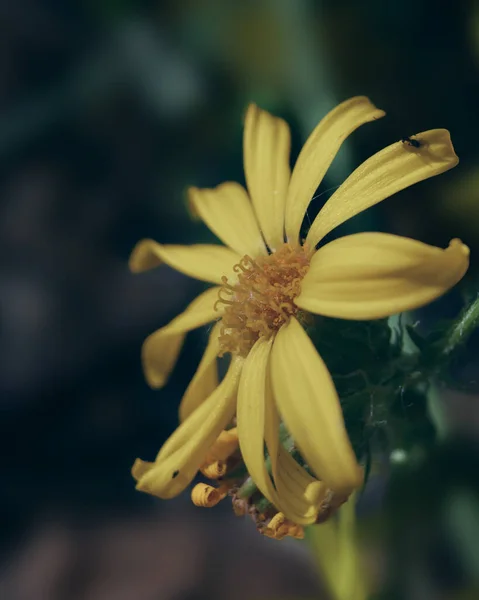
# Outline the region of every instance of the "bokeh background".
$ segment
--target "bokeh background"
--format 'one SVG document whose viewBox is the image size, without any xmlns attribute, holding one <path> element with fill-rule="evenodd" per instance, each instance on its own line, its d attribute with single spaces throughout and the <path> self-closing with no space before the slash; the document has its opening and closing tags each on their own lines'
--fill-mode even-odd
<svg viewBox="0 0 479 600">
<path fill-rule="evenodd" d="M 209 511 L 193 507 L 187 494 L 165 503 L 136 492 L 129 470 L 137 455 L 150 460 L 176 424 L 178 402 L 201 356 L 205 332 L 191 333 L 176 371 L 164 391 L 150 391 L 141 375 L 140 350 L 143 339 L 178 313 L 202 287 L 166 267 L 134 277 L 127 269 L 128 255 L 138 239 L 149 236 L 165 243 L 213 242 L 205 227 L 188 217 L 184 195 L 187 185 L 212 186 L 229 179 L 242 181 L 242 115 L 250 100 L 290 121 L 293 135 L 293 158 L 318 120 L 337 103 L 353 95 L 367 95 L 389 115 L 358 130 L 345 144 L 320 189 L 311 214 L 326 200 L 335 186 L 369 155 L 398 139 L 431 128 L 448 127 L 461 162 L 457 169 L 400 193 L 342 228 L 338 233 L 363 229 L 394 232 L 444 247 L 452 237 L 460 237 L 472 248 L 473 266 L 467 285 L 475 292 L 475 255 L 479 247 L 479 2 L 471 0 L 443 3 L 430 0 L 194 0 L 0 0 L 0 443 L 2 447 L 0 499 L 0 598 L 7 600 L 182 600 L 228 598 L 327 598 L 315 565 L 304 544 L 259 537 L 251 521 L 234 518 L 228 503 Z M 384 598 L 420 599 L 479 598 L 478 454 L 479 414 L 476 394 L 441 389 L 435 393 L 437 422 L 452 435 L 417 469 L 373 477 L 362 499 L 364 554 L 376 590 L 389 589 Z M 455 315 L 461 304 L 460 290 L 417 315 L 426 329 L 439 318 Z M 457 369 L 461 382 L 472 383 L 478 371 L 474 338 Z"/>
</svg>

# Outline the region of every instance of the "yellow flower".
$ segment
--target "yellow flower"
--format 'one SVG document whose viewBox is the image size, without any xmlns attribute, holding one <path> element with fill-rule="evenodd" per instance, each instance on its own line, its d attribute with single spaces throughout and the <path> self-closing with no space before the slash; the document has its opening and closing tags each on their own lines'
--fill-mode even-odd
<svg viewBox="0 0 479 600">
<path fill-rule="evenodd" d="M 291 175 L 289 166 L 290 134 L 288 124 L 251 104 L 246 113 L 244 131 L 244 165 L 248 192 L 237 183 L 227 182 L 214 189 L 189 189 L 191 209 L 226 245 L 165 246 L 150 240 L 142 240 L 131 253 L 130 268 L 137 273 L 164 263 L 185 274 L 216 285 L 200 295 L 173 321 L 148 337 L 143 346 L 143 361 L 147 380 L 154 388 L 163 386 L 175 364 L 187 331 L 216 320 L 202 361 L 179 406 L 181 424 L 163 446 L 153 464 L 137 460 L 133 469 L 138 489 L 168 499 L 182 492 L 195 476 L 218 437 L 236 415 L 240 449 L 249 473 L 264 496 L 289 520 L 301 526 L 315 521 L 331 495 L 343 500 L 362 483 L 363 475 L 345 430 L 340 403 L 328 370 L 302 327 L 308 313 L 346 319 L 378 319 L 427 304 L 441 295 L 461 279 L 468 267 L 468 248 L 457 239 L 445 250 L 402 237 L 378 233 L 362 233 L 339 238 L 315 250 L 320 241 L 338 225 L 402 189 L 454 167 L 458 162 L 447 131 L 439 128 L 416 135 L 417 143 L 397 142 L 377 153 L 354 171 L 326 203 L 313 222 L 303 244 L 299 233 L 309 202 L 345 138 L 361 125 L 385 115 L 365 97 L 355 97 L 339 105 L 320 122 L 302 149 Z M 315 477 L 302 468 L 280 444 L 278 431 L 282 419 Z M 231 353 L 231 362 L 225 378 L 218 384 L 216 358 L 224 352 Z M 271 458 L 271 475 L 264 465 L 264 442 Z"/>
</svg>

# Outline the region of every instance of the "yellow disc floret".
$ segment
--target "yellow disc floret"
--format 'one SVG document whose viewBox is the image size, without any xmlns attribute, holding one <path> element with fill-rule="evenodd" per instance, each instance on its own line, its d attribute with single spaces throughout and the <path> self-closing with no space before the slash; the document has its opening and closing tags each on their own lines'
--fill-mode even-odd
<svg viewBox="0 0 479 600">
<path fill-rule="evenodd" d="M 220 289 L 218 302 L 226 305 L 219 339 L 222 354 L 228 352 L 245 356 L 260 337 L 270 337 L 293 316 L 297 314 L 298 309 L 293 300 L 299 295 L 301 282 L 309 267 L 310 252 L 304 247 L 295 247 L 285 243 L 279 250 L 269 256 L 253 259 L 247 255 L 233 268 L 237 276 L 237 282 L 232 286 L 225 275 L 222 279 L 223 284 Z"/>
</svg>

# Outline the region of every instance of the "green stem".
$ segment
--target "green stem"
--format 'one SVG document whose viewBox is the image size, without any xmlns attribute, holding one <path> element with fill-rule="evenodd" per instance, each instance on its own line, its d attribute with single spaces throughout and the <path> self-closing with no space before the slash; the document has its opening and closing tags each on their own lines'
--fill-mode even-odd
<svg viewBox="0 0 479 600">
<path fill-rule="evenodd" d="M 474 301 L 462 311 L 456 322 L 451 327 L 445 337 L 445 343 L 441 353 L 444 358 L 449 358 L 451 354 L 461 346 L 465 344 L 468 338 L 479 325 L 479 294 Z"/>
</svg>

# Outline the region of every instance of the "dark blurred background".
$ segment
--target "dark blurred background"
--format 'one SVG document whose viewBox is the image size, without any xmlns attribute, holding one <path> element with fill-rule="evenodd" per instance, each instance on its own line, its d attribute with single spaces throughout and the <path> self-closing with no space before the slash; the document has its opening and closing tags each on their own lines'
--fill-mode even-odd
<svg viewBox="0 0 479 600">
<path fill-rule="evenodd" d="M 150 460 L 176 424 L 178 402 L 201 356 L 205 332 L 190 334 L 177 369 L 164 391 L 151 391 L 143 380 L 139 355 L 143 338 L 177 314 L 202 287 L 166 267 L 134 277 L 126 268 L 131 247 L 143 236 L 174 243 L 213 241 L 205 227 L 188 219 L 184 197 L 187 185 L 212 186 L 229 179 L 242 180 L 242 116 L 249 100 L 289 120 L 293 131 L 293 158 L 317 121 L 339 102 L 353 95 L 366 95 L 387 112 L 387 118 L 359 129 L 345 144 L 320 189 L 323 194 L 311 210 L 317 210 L 343 178 L 372 153 L 401 138 L 431 128 L 448 127 L 461 162 L 455 170 L 400 193 L 342 228 L 390 231 L 446 247 L 451 237 L 460 237 L 472 248 L 474 282 L 474 255 L 479 247 L 479 78 L 479 3 L 473 1 L 381 0 L 169 0 L 0 0 L 0 388 L 2 464 L 0 501 L 1 529 L 0 598 L 7 600 L 182 600 L 206 598 L 323 598 L 313 561 L 301 543 L 272 541 L 257 535 L 251 522 L 234 518 L 228 505 L 208 511 L 192 507 L 187 493 L 168 504 L 136 492 L 129 470 L 137 455 Z M 414 576 L 402 598 L 447 598 L 464 583 L 479 580 L 478 546 L 460 536 L 457 524 L 433 540 L 437 557 L 424 541 L 414 562 Z M 476 450 L 460 442 L 430 460 L 440 490 L 454 458 L 468 473 L 463 487 L 470 496 L 470 515 L 466 531 L 479 525 L 474 489 Z M 447 422 L 462 439 L 479 437 L 478 397 L 442 391 L 437 393 Z M 365 498 L 365 516 L 382 529 L 386 516 L 377 516 L 383 487 L 376 484 Z M 459 309 L 458 294 L 420 313 L 425 324 Z M 401 506 L 420 506 L 418 486 L 404 484 L 394 496 Z M 477 371 L 473 345 L 464 371 L 470 379 Z M 369 549 L 379 581 L 382 570 L 377 546 Z M 413 514 L 406 511 L 402 525 L 415 523 Z"/>
</svg>

